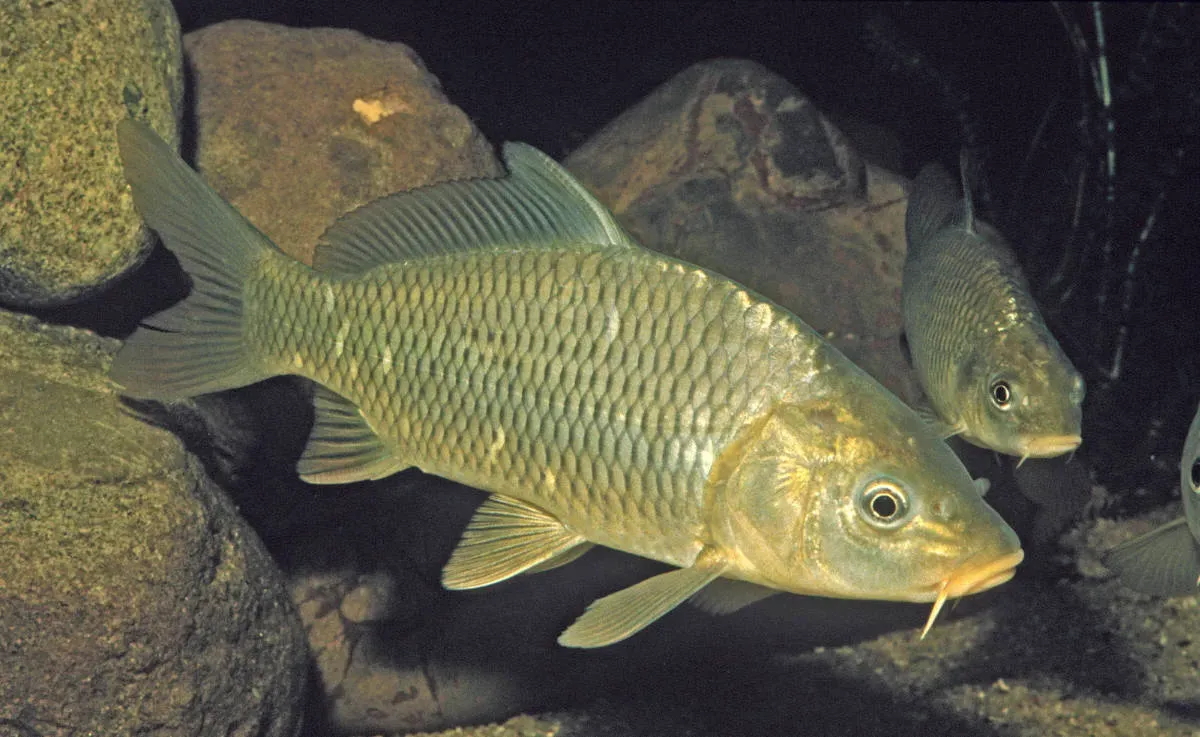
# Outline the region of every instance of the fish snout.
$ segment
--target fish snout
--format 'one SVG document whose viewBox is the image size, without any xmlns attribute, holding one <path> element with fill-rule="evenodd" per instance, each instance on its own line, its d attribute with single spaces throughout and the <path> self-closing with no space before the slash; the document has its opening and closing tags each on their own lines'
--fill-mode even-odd
<svg viewBox="0 0 1200 737">
<path fill-rule="evenodd" d="M 1059 435 L 1035 437 L 1024 441 L 1020 450 L 1023 457 L 1030 458 L 1052 458 L 1073 451 L 1081 445 L 1081 435 L 1075 434 L 1073 435 Z"/>
<path fill-rule="evenodd" d="M 940 584 L 930 613 L 921 634 L 922 640 L 931 628 L 946 601 L 951 598 L 956 598 L 982 592 L 1000 585 L 1012 579 L 1016 571 L 1016 567 L 1024 560 L 1024 551 L 1018 547 L 1015 551 L 1011 551 L 997 555 L 978 553 L 970 557 L 961 564 Z"/>
<path fill-rule="evenodd" d="M 1019 549 L 994 557 L 983 558 L 977 555 L 960 565 L 947 579 L 945 585 L 947 598 L 956 598 L 982 592 L 1000 585 L 1014 577 L 1017 566 L 1024 560 L 1024 550 Z"/>
</svg>

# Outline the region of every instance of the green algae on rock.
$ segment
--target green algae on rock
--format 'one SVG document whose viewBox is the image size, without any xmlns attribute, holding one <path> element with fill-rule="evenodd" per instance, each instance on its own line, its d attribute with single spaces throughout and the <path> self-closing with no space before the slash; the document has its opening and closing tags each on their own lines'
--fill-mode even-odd
<svg viewBox="0 0 1200 737">
<path fill-rule="evenodd" d="M 0 720 L 72 726 L 79 733 L 169 735 L 259 734 L 283 737 L 294 732 L 305 676 L 306 654 L 298 621 L 284 590 L 280 575 L 256 537 L 173 435 L 137 419 L 122 405 L 104 377 L 117 343 L 73 328 L 45 326 L 31 318 L 0 312 L 0 533 Z"/>
<path fill-rule="evenodd" d="M 55 306 L 86 298 L 145 260 L 153 241 L 134 210 L 120 171 L 114 125 L 130 114 L 148 121 L 171 140 L 175 135 L 183 94 L 181 42 L 175 14 L 169 0 L 82 0 L 66 3 L 7 0 L 0 2 L 0 140 L 6 143 L 0 147 L 0 302 L 20 308 Z"/>
</svg>

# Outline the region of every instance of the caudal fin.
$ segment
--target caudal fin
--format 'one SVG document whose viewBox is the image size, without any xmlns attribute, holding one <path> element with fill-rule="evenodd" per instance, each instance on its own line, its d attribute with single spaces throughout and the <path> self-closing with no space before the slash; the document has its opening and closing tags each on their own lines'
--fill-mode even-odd
<svg viewBox="0 0 1200 737">
<path fill-rule="evenodd" d="M 118 140 L 126 178 L 131 186 L 136 208 L 170 251 L 176 255 L 192 281 L 192 291 L 184 301 L 147 319 L 127 340 L 115 359 L 109 375 L 129 396 L 153 399 L 175 399 L 241 386 L 266 378 L 267 372 L 257 366 L 242 340 L 244 282 L 265 253 L 275 249 L 269 240 L 212 189 L 146 124 L 127 119 L 117 125 Z"/>
</svg>

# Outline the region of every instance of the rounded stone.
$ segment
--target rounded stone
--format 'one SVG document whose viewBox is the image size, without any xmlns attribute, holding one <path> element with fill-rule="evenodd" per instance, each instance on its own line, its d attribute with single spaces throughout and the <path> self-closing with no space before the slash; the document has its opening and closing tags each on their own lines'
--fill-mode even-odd
<svg viewBox="0 0 1200 737">
<path fill-rule="evenodd" d="M 122 173 L 115 133 L 116 122 L 130 116 L 146 121 L 169 141 L 178 141 L 177 124 L 183 93 L 181 44 L 177 19 L 168 0 L 82 0 L 66 3 L 6 0 L 0 4 L 0 142 L 0 269 L 0 303 L 23 308 L 61 305 L 93 295 L 143 261 L 153 242 L 135 210 Z"/>
</svg>

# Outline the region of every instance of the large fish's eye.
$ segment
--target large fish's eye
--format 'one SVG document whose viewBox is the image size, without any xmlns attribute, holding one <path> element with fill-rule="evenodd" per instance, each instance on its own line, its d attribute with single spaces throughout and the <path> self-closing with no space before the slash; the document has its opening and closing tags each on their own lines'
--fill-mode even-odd
<svg viewBox="0 0 1200 737">
<path fill-rule="evenodd" d="M 860 499 L 859 512 L 866 521 L 874 526 L 886 528 L 897 527 L 905 521 L 908 515 L 909 506 L 906 494 L 895 482 L 885 479 L 877 479 L 866 485 Z"/>
<path fill-rule="evenodd" d="M 1198 458 L 1193 460 L 1190 468 L 1189 479 L 1191 486 L 1192 492 L 1200 492 L 1200 458 Z"/>
<path fill-rule="evenodd" d="M 998 379 L 991 384 L 990 391 L 990 396 L 993 403 L 996 407 L 1002 410 L 1007 410 L 1010 406 L 1012 402 L 1013 396 L 1012 390 L 1008 382 L 1002 379 Z"/>
</svg>

